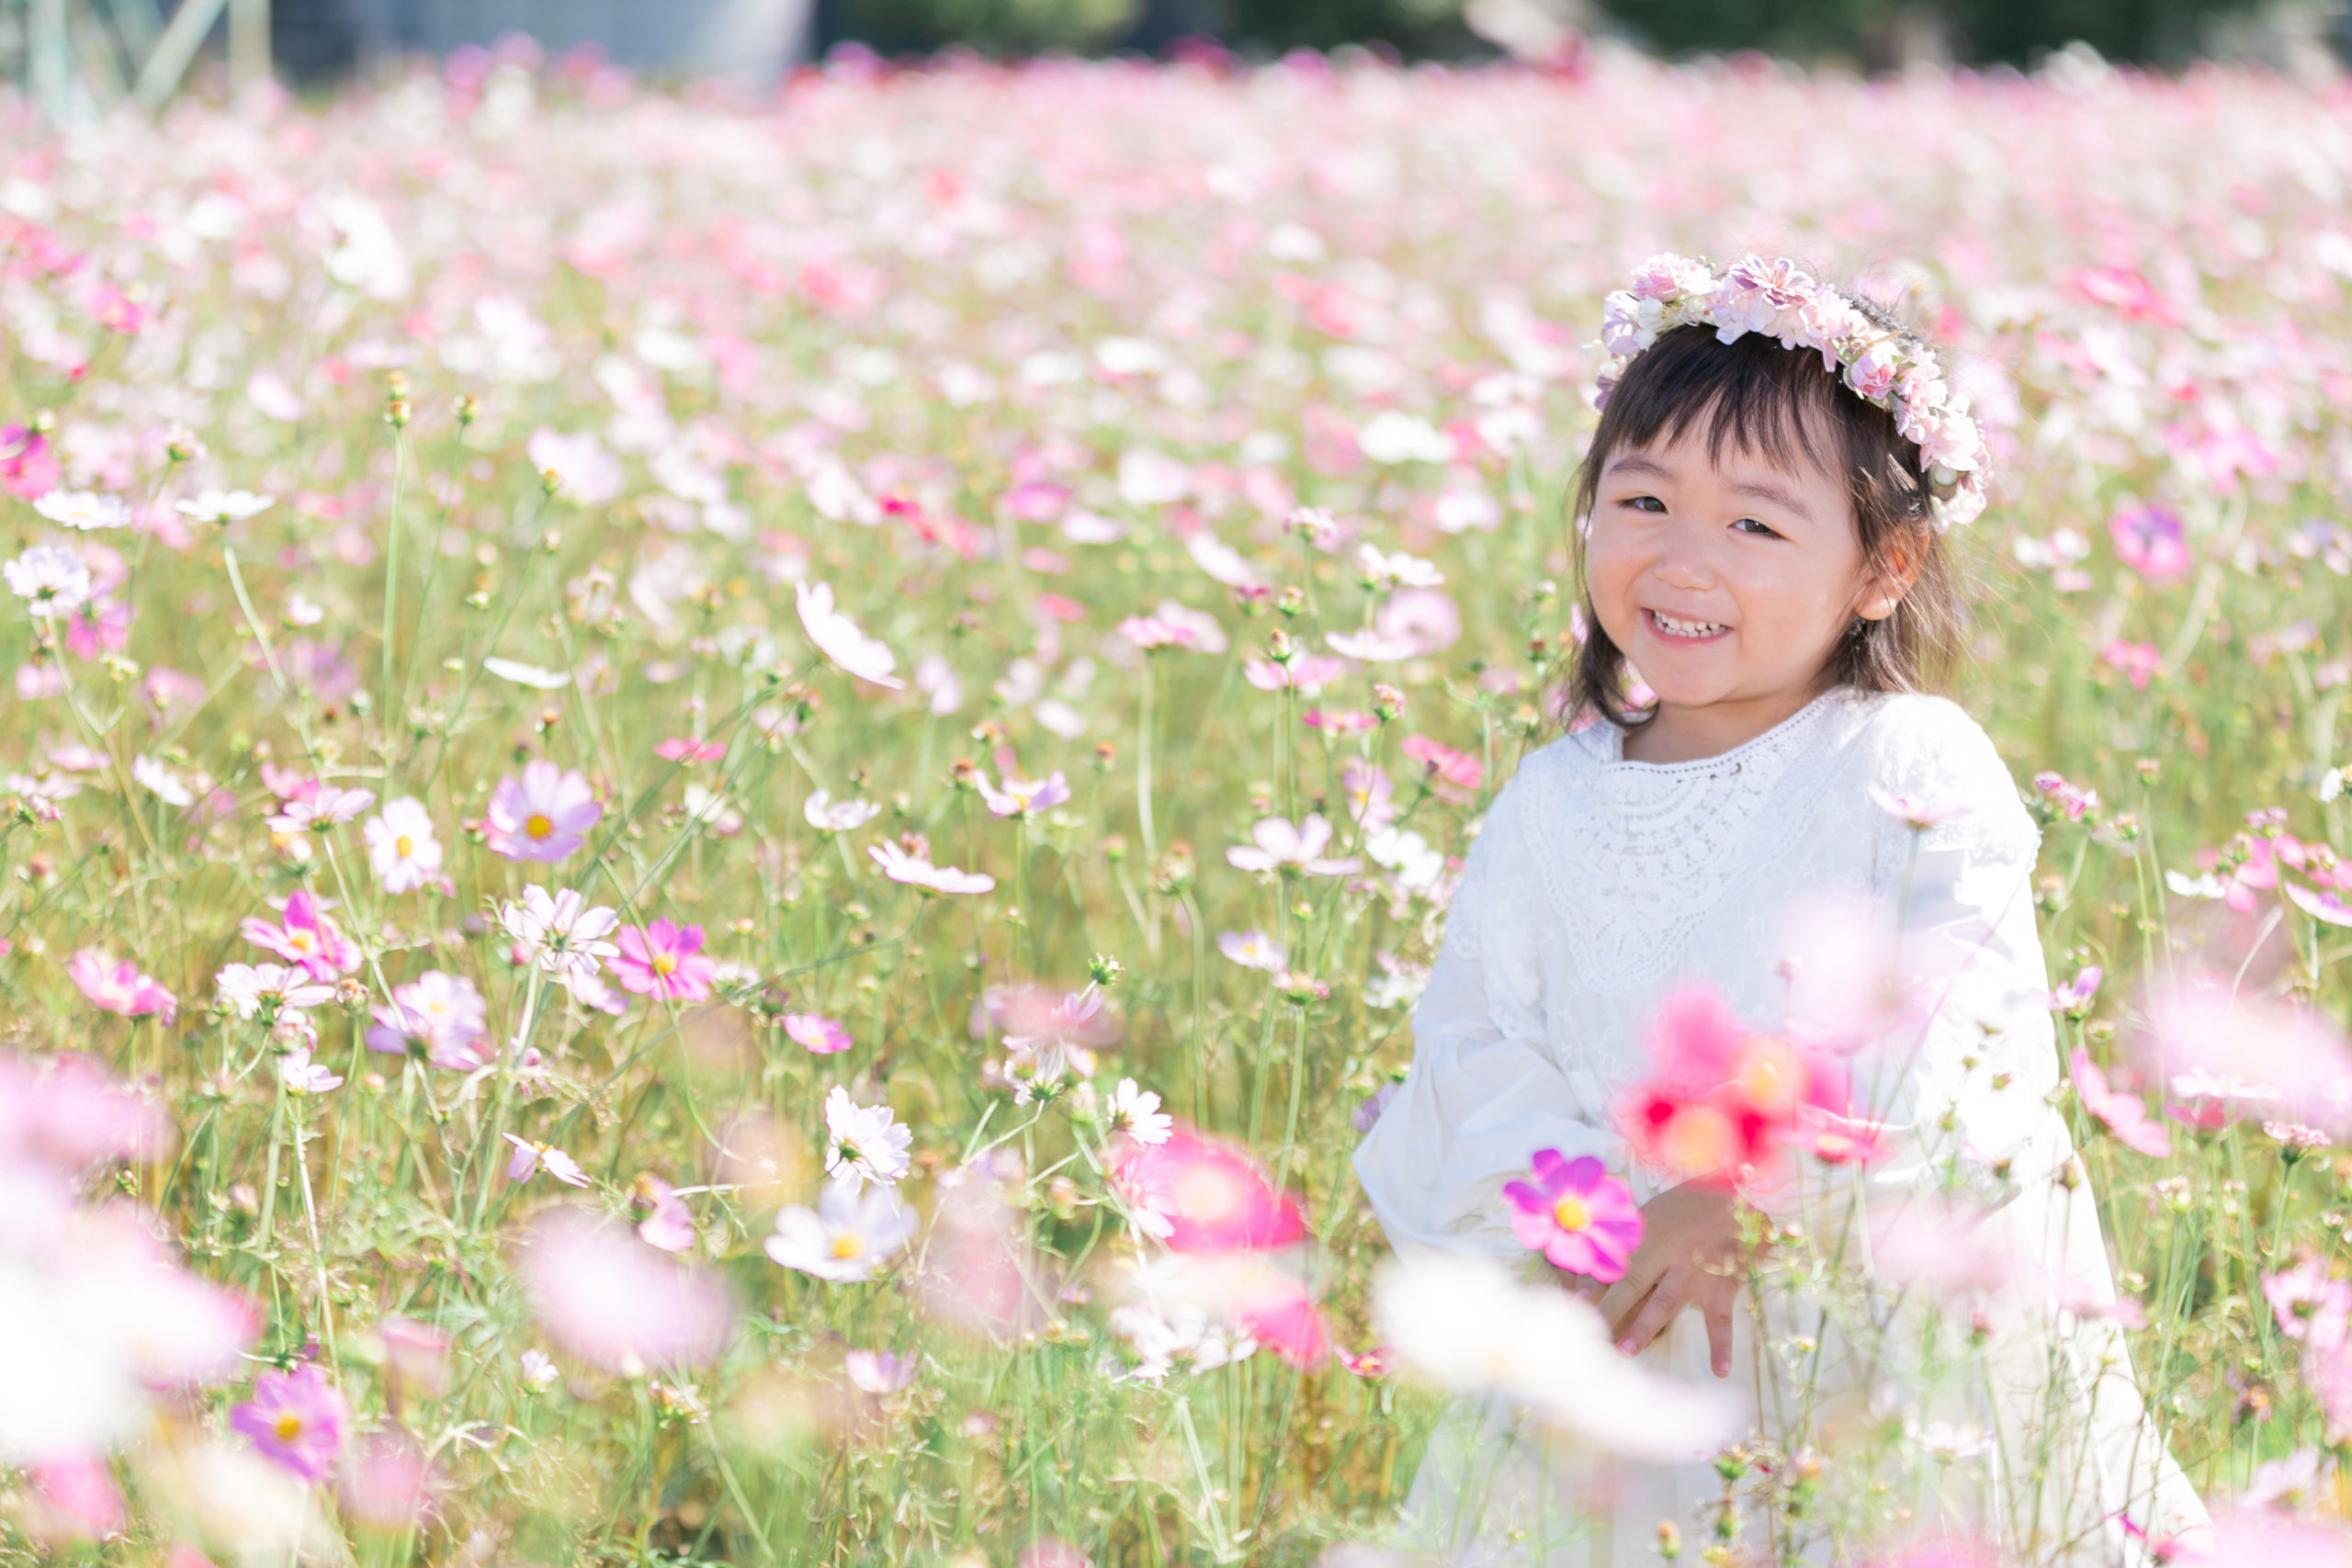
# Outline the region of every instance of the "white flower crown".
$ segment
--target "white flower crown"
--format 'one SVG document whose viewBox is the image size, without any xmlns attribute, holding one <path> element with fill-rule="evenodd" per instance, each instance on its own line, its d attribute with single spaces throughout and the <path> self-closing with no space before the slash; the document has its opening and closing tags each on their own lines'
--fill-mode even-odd
<svg viewBox="0 0 2352 1568">
<path fill-rule="evenodd" d="M 1989 500 L 1989 457 L 1981 430 L 1968 413 L 1968 400 L 1949 389 L 1934 352 L 1921 338 L 1879 327 L 1841 293 L 1816 281 L 1787 258 L 1768 262 L 1751 254 L 1718 276 L 1706 262 L 1668 253 L 1652 257 L 1637 270 L 1631 289 L 1613 292 L 1605 300 L 1601 342 L 1611 356 L 1600 375 L 1595 402 L 1601 407 L 1632 358 L 1653 344 L 1662 333 L 1688 324 L 1709 324 L 1726 345 L 1751 331 L 1777 338 L 1785 348 L 1812 348 L 1854 394 L 1894 413 L 1901 436 L 1917 444 L 1932 498 L 1929 522 L 1937 533 L 1977 518 Z"/>
</svg>

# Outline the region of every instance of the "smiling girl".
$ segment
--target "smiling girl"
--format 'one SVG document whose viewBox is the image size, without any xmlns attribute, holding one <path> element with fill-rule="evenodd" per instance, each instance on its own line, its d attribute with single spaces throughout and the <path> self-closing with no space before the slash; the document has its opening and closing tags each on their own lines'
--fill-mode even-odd
<svg viewBox="0 0 2352 1568">
<path fill-rule="evenodd" d="M 1954 703 L 1925 693 L 1957 648 L 1962 604 L 1943 535 L 1982 512 L 1989 491 L 1984 445 L 1931 347 L 1876 304 L 1820 286 L 1792 264 L 1748 258 L 1726 271 L 1662 255 L 1610 301 L 1602 412 L 1577 490 L 1586 634 L 1573 673 L 1578 728 L 1525 757 L 1474 840 L 1430 982 L 1414 1012 L 1411 1070 L 1354 1156 L 1364 1190 L 1394 1246 L 1524 1258 L 1502 1190 L 1543 1150 L 1602 1159 L 1641 1199 L 1645 1235 L 1620 1280 L 1552 1277 L 1596 1304 L 1619 1348 L 1662 1371 L 1736 1389 L 1778 1506 L 1749 1525 L 1729 1520 L 1724 1475 L 1709 1461 L 1566 1472 L 1510 1409 L 1455 1406 L 1435 1434 L 1406 1510 L 1426 1549 L 1476 1563 L 1653 1562 L 1672 1531 L 1707 1540 L 1719 1520 L 1758 1559 L 1841 1561 L 1923 1531 L 1965 1532 L 2020 1563 L 2140 1562 L 2205 1529 L 2204 1512 L 2141 1405 L 2091 1194 L 2053 1100 L 2060 1079 L 2030 889 L 2039 836 L 1990 738 Z M 1699 985 L 1755 1029 L 1804 1032 L 1795 998 L 1833 971 L 1854 975 L 1844 1005 L 1872 1005 L 1866 907 L 1879 910 L 1920 1005 L 1902 1032 L 1849 1058 L 1874 1164 L 1805 1167 L 1795 1195 L 1635 1159 L 1620 1128 L 1662 1001 Z M 1754 1298 L 1774 1231 L 1796 1215 L 1843 1214 L 1851 1246 L 1811 1251 L 1867 1281 L 1857 1298 L 1829 1269 Z M 1885 1275 L 1907 1253 L 1911 1280 L 1974 1292 L 1955 1306 L 1962 1347 Z M 1787 1507 L 1787 1462 L 1812 1465 L 1847 1509 Z"/>
</svg>

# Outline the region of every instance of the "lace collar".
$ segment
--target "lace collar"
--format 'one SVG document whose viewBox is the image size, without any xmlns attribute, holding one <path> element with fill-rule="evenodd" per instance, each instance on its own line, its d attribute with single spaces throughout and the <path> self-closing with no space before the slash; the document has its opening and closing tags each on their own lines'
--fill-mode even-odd
<svg viewBox="0 0 2352 1568">
<path fill-rule="evenodd" d="M 1835 764 L 1879 706 L 1879 698 L 1835 687 L 1765 732 L 1716 756 L 1671 763 L 1648 763 L 1622 758 L 1622 731 L 1598 725 L 1572 738 L 1577 747 L 1547 748 L 1530 816 L 1542 876 L 1584 983 L 1601 992 L 1623 991 L 1654 983 L 1677 963 L 1696 926 L 1726 897 L 1785 854 L 1807 829 L 1821 791 L 1838 771 Z"/>
</svg>

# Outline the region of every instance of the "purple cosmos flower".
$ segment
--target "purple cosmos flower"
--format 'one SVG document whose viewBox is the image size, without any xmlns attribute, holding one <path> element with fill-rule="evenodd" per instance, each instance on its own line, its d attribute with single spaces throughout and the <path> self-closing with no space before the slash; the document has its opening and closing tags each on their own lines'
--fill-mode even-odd
<svg viewBox="0 0 2352 1568">
<path fill-rule="evenodd" d="M 328 1475 L 341 1450 L 349 1413 L 345 1401 L 316 1366 L 306 1365 L 290 1371 L 266 1371 L 256 1378 L 252 1400 L 232 1409 L 231 1427 L 251 1438 L 267 1459 L 307 1482 L 315 1483 Z"/>
<path fill-rule="evenodd" d="M 494 852 L 511 860 L 553 863 L 566 858 L 580 848 L 587 832 L 600 821 L 605 812 L 582 772 L 560 770 L 555 763 L 541 760 L 526 764 L 521 776 L 503 778 L 494 790 L 488 807 L 486 842 Z"/>
<path fill-rule="evenodd" d="M 2119 560 L 2151 581 L 2164 581 L 2186 572 L 2193 561 L 2185 541 L 2181 518 L 2167 508 L 2151 503 L 2124 506 L 2110 516 L 2108 528 Z"/>
</svg>

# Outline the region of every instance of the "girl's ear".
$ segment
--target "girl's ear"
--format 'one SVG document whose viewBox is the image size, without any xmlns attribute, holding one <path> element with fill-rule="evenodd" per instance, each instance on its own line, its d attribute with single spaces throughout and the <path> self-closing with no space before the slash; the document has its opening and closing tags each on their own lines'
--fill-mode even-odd
<svg viewBox="0 0 2352 1568">
<path fill-rule="evenodd" d="M 1882 620 L 1892 615 L 1917 577 L 1925 559 L 1926 550 L 1924 540 L 1905 538 L 1890 541 L 1880 563 L 1868 578 L 1853 613 L 1869 621 Z"/>
</svg>

